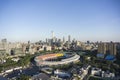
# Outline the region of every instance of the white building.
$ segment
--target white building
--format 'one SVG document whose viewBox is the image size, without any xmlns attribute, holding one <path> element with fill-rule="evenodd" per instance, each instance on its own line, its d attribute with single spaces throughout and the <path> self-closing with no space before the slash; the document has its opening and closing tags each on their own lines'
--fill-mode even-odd
<svg viewBox="0 0 120 80">
<path fill-rule="evenodd" d="M 21 59 L 17 58 L 13 58 L 10 60 L 12 60 L 16 62 L 17 62 Z"/>
<path fill-rule="evenodd" d="M 51 46 L 44 46 L 44 50 L 47 51 L 51 51 L 52 50 Z"/>
<path fill-rule="evenodd" d="M 102 77 L 113 78 L 115 77 L 115 74 L 113 73 L 111 73 L 107 71 L 108 72 L 102 71 Z"/>
<path fill-rule="evenodd" d="M 79 78 L 82 80 L 83 80 L 83 79 L 88 73 L 88 71 L 91 66 L 89 65 L 87 65 L 87 66 L 80 69 L 79 74 Z"/>
<path fill-rule="evenodd" d="M 91 73 L 91 75 L 94 75 L 92 76 L 96 75 L 100 75 L 100 73 L 102 70 L 98 68 L 92 68 Z"/>
</svg>

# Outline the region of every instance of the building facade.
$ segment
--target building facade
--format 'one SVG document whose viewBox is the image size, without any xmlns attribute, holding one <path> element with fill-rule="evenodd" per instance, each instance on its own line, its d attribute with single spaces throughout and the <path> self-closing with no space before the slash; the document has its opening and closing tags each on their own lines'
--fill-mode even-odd
<svg viewBox="0 0 120 80">
<path fill-rule="evenodd" d="M 111 42 L 109 43 L 102 43 L 102 42 L 98 44 L 98 53 L 108 54 L 115 55 L 116 55 L 117 51 L 116 52 L 117 47 L 116 49 L 116 43 Z"/>
</svg>

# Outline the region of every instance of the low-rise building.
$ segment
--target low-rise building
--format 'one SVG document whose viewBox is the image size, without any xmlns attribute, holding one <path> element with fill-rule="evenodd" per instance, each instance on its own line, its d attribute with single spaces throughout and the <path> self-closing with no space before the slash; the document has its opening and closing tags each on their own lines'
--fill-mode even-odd
<svg viewBox="0 0 120 80">
<path fill-rule="evenodd" d="M 21 59 L 17 58 L 13 58 L 10 60 L 12 60 L 16 62 L 17 62 Z"/>
<path fill-rule="evenodd" d="M 102 77 L 104 78 L 105 77 L 110 78 L 114 78 L 115 76 L 115 74 L 108 71 L 104 72 L 106 71 L 102 71 Z"/>
<path fill-rule="evenodd" d="M 86 65 L 82 67 L 79 72 L 79 78 L 82 80 L 83 80 L 83 79 L 88 73 L 88 71 L 91 66 L 90 65 Z"/>
<path fill-rule="evenodd" d="M 98 68 L 92 68 L 91 73 L 92 76 L 98 76 L 102 78 L 109 78 L 107 79 L 111 78 L 110 79 L 115 77 L 115 73 L 112 73 L 108 71 L 102 71 L 102 69 Z"/>
<path fill-rule="evenodd" d="M 98 68 L 92 68 L 91 73 L 91 75 L 94 75 L 92 76 L 96 75 L 100 75 L 102 70 Z"/>
</svg>

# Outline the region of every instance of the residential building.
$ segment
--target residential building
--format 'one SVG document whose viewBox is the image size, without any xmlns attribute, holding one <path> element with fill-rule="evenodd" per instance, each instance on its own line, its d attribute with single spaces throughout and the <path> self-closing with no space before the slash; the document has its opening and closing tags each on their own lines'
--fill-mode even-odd
<svg viewBox="0 0 120 80">
<path fill-rule="evenodd" d="M 102 42 L 98 44 L 98 53 L 108 54 L 115 55 L 116 55 L 117 51 L 116 52 L 117 47 L 116 49 L 116 43 L 111 42 L 109 43 L 102 43 Z"/>
</svg>

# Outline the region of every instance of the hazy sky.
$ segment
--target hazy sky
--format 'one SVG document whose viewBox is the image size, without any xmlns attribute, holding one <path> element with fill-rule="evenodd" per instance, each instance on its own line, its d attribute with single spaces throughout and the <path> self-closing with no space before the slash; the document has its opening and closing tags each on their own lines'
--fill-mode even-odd
<svg viewBox="0 0 120 80">
<path fill-rule="evenodd" d="M 120 0 L 0 0 L 0 39 L 5 38 L 6 38 L 10 41 L 26 41 L 30 40 L 32 41 L 45 40 L 45 38 L 51 38 L 51 31 L 54 31 L 56 37 L 61 38 L 62 38 L 64 35 L 67 41 L 67 35 L 71 35 L 71 38 L 76 38 L 77 40 L 84 41 L 90 40 L 91 41 L 120 41 Z"/>
</svg>

